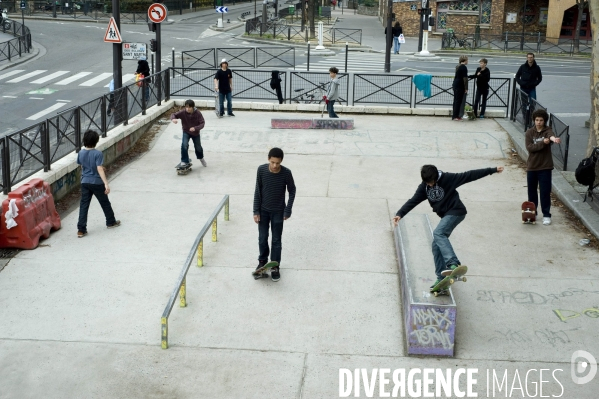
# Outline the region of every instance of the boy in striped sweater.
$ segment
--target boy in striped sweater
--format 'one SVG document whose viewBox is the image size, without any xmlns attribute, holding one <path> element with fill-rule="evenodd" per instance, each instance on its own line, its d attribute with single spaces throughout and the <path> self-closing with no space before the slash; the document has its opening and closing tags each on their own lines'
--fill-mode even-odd
<svg viewBox="0 0 599 399">
<path fill-rule="evenodd" d="M 256 269 L 260 268 L 267 263 L 269 254 L 271 261 L 281 262 L 283 222 L 291 217 L 292 208 L 296 193 L 296 189 L 291 171 L 287 168 L 281 165 L 284 155 L 282 149 L 274 147 L 270 150 L 268 156 L 268 163 L 258 166 L 255 190 L 253 208 L 254 221 L 258 224 L 259 234 L 259 264 Z M 276 282 L 280 279 L 279 267 L 271 268 L 271 279 Z M 269 225 L 272 232 L 272 253 L 268 245 Z M 255 279 L 268 277 L 266 273 L 254 275 Z M 287 190 L 289 194 L 287 205 L 285 201 L 285 194 Z"/>
</svg>

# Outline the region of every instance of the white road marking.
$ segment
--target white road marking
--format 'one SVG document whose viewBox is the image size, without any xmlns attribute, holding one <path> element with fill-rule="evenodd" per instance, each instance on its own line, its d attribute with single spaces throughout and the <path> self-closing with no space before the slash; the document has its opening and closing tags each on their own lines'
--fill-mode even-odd
<svg viewBox="0 0 599 399">
<path fill-rule="evenodd" d="M 58 71 L 56 72 L 51 74 L 44 77 L 31 82 L 29 83 L 35 84 L 39 84 L 44 83 L 51 80 L 68 73 L 70 71 Z"/>
<path fill-rule="evenodd" d="M 47 71 L 45 70 L 37 70 L 21 76 L 20 76 L 17 78 L 7 81 L 7 83 L 15 83 L 20 82 L 24 80 L 28 79 L 32 77 L 43 73 Z"/>
<path fill-rule="evenodd" d="M 6 73 L 2 75 L 0 75 L 0 80 L 14 75 L 18 74 L 22 72 L 24 72 L 24 70 L 13 70 L 13 71 Z"/>
<path fill-rule="evenodd" d="M 57 103 L 48 108 L 37 113 L 25 119 L 30 120 L 36 120 L 52 112 L 57 110 L 67 104 L 60 102 L 62 103 Z"/>
<path fill-rule="evenodd" d="M 66 85 L 71 83 L 75 81 L 91 74 L 93 73 L 91 72 L 81 72 L 69 77 L 54 84 L 59 85 Z"/>
<path fill-rule="evenodd" d="M 31 97 L 28 99 L 39 100 L 44 100 L 44 98 L 41 98 Z"/>
<path fill-rule="evenodd" d="M 55 101 L 60 102 L 71 102 L 71 100 L 62 100 L 58 99 Z"/>
<path fill-rule="evenodd" d="M 5 96 L 7 95 L 3 96 L 5 98 L 17 98 L 17 96 Z"/>
<path fill-rule="evenodd" d="M 103 73 L 79 85 L 80 86 L 86 86 L 88 87 L 107 79 L 113 76 L 113 74 L 111 73 Z"/>
</svg>

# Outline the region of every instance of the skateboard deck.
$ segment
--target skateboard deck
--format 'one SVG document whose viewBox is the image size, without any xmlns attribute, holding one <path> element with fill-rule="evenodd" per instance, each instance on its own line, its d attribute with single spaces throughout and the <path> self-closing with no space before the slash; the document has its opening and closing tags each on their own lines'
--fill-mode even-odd
<svg viewBox="0 0 599 399">
<path fill-rule="evenodd" d="M 265 265 L 260 268 L 259 268 L 252 272 L 252 276 L 253 275 L 255 279 L 258 279 L 265 276 L 262 276 L 270 269 L 279 265 L 277 261 L 272 261 L 265 264 Z"/>
<path fill-rule="evenodd" d="M 215 112 L 217 117 L 219 118 L 223 117 L 221 115 L 220 109 L 219 98 L 219 93 L 215 91 Z"/>
<path fill-rule="evenodd" d="M 522 223 L 529 224 L 536 224 L 536 208 L 533 202 L 528 201 L 524 201 L 526 202 L 523 202 L 521 207 L 522 211 Z"/>
<path fill-rule="evenodd" d="M 452 284 L 456 281 L 460 281 L 467 282 L 466 277 L 463 276 L 467 273 L 468 268 L 467 266 L 461 265 L 456 268 L 450 275 L 446 277 L 431 289 L 431 291 L 435 297 L 439 295 L 448 295 L 448 290 L 451 284 Z"/>
<path fill-rule="evenodd" d="M 176 166 L 177 174 L 180 175 L 185 175 L 189 173 L 192 169 L 192 163 L 189 163 L 187 166 L 182 168 L 178 166 Z"/>
</svg>

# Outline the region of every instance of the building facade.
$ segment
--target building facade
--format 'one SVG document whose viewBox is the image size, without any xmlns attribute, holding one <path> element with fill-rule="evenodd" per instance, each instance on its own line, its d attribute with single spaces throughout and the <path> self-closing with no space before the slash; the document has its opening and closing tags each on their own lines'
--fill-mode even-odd
<svg viewBox="0 0 599 399">
<path fill-rule="evenodd" d="M 458 34 L 473 34 L 478 24 L 482 34 L 502 35 L 507 32 L 518 33 L 524 32 L 531 33 L 537 33 L 552 38 L 560 38 L 569 39 L 574 38 L 575 29 L 579 14 L 575 0 L 429 0 L 435 25 L 432 28 L 433 34 L 441 34 L 451 28 Z M 393 10 L 396 20 L 400 22 L 405 36 L 418 36 L 422 0 L 393 0 Z M 580 35 L 581 39 L 591 39 L 590 20 L 588 9 L 582 13 Z M 380 10 L 381 22 L 386 22 L 386 0 L 380 0 Z"/>
</svg>

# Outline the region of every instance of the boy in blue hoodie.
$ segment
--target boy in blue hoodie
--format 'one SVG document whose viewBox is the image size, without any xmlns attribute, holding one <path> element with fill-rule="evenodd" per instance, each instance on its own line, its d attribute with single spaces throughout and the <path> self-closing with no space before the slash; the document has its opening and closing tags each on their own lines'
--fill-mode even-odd
<svg viewBox="0 0 599 399">
<path fill-rule="evenodd" d="M 501 166 L 494 168 L 479 169 L 458 173 L 451 173 L 439 171 L 434 165 L 424 165 L 421 170 L 422 183 L 418 187 L 413 197 L 404 204 L 393 219 L 394 226 L 398 225 L 399 221 L 415 207 L 427 198 L 433 210 L 442 219 L 434 230 L 432 248 L 435 264 L 436 280 L 431 289 L 461 264 L 456 255 L 450 242 L 449 237 L 453 231 L 465 218 L 467 211 L 456 190 L 460 186 L 497 172 L 500 173 L 505 169 Z"/>
</svg>

